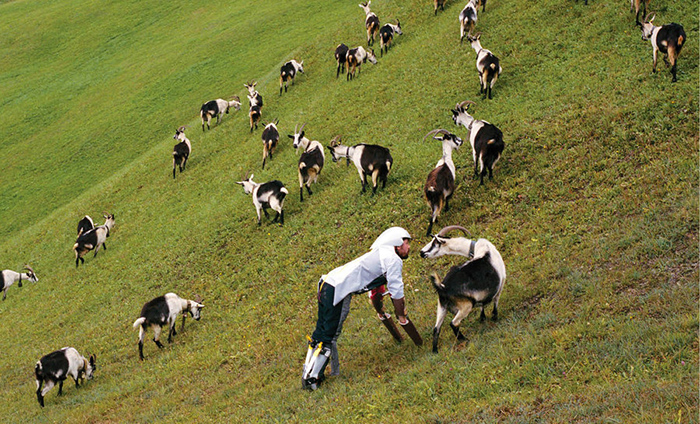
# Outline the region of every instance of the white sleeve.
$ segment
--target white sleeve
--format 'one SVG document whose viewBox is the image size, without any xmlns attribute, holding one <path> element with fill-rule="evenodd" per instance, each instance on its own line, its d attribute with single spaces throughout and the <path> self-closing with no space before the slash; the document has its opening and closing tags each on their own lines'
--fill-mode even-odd
<svg viewBox="0 0 700 424">
<path fill-rule="evenodd" d="M 383 249 L 380 258 L 383 267 L 386 273 L 387 287 L 392 299 L 402 299 L 404 296 L 404 284 L 402 278 L 402 272 L 403 262 L 394 251 L 393 247 L 389 249 Z"/>
</svg>

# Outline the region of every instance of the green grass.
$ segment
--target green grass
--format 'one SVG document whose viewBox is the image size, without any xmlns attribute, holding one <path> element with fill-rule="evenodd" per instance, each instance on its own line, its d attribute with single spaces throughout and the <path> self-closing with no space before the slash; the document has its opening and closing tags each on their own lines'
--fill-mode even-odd
<svg viewBox="0 0 700 424">
<path fill-rule="evenodd" d="M 0 3 L 0 223 L 2 268 L 18 269 L 29 261 L 41 281 L 12 288 L 0 306 L 1 396 L 0 416 L 9 422 L 459 422 L 510 423 L 565 422 L 698 423 L 698 5 L 674 0 L 652 3 L 659 23 L 680 22 L 689 36 L 679 60 L 679 81 L 676 85 L 660 60 L 659 73 L 651 74 L 651 45 L 642 40 L 625 3 L 493 0 L 479 17 L 482 45 L 500 57 L 504 71 L 489 102 L 479 99 L 473 49 L 458 43 L 457 15 L 463 4 L 451 2 L 436 18 L 429 2 L 378 0 L 371 5 L 383 21 L 398 17 L 405 32 L 377 65 L 365 64 L 355 82 L 336 80 L 333 50 L 338 43 L 364 44 L 363 15 L 356 2 L 239 2 L 201 5 L 188 2 L 15 1 Z M 315 325 L 315 283 L 321 274 L 363 253 L 383 228 L 401 224 L 416 237 L 404 270 L 409 313 L 428 342 L 437 302 L 426 278 L 433 269 L 442 275 L 460 258 L 419 259 L 429 213 L 421 192 L 425 177 L 440 157 L 439 143 L 420 141 L 429 130 L 444 127 L 467 139 L 467 131 L 452 124 L 450 108 L 463 99 L 475 100 L 474 115 L 500 126 L 507 145 L 492 182 L 477 186 L 468 144 L 455 154 L 459 185 L 450 209 L 439 224 L 460 224 L 499 247 L 509 273 L 497 323 L 480 323 L 475 313 L 461 324 L 470 341 L 460 345 L 444 330 L 439 355 L 407 343 L 398 346 L 380 326 L 363 296 L 355 300 L 340 343 L 341 373 L 313 394 L 299 389 L 306 336 Z M 372 142 L 390 147 L 395 162 L 385 191 L 360 197 L 356 170 L 328 161 L 312 196 L 299 203 L 295 154 L 286 135 L 304 121 L 308 136 L 326 144 L 339 133 L 350 143 Z M 207 304 L 200 322 L 191 322 L 162 352 L 147 342 L 144 362 L 139 362 L 133 324 L 144 302 L 170 290 L 188 298 L 200 293 Z M 220 125 L 202 134 L 197 111 L 205 100 L 244 94 L 243 84 L 253 78 L 266 101 L 262 119 L 280 118 L 282 142 L 273 160 L 261 171 L 261 129 L 250 135 L 246 110 L 225 115 Z M 68 383 L 61 398 L 51 391 L 42 410 L 34 397 L 33 365 L 41 356 L 65 345 L 98 355 L 97 377 L 78 390 Z M 291 190 L 285 205 L 286 226 L 256 225 L 252 201 L 235 182 L 252 170 L 256 181 L 279 179 Z M 79 217 L 104 211 L 114 212 L 117 224 L 105 250 L 75 270 L 71 247 Z M 174 128 L 188 124 L 193 151 L 186 171 L 173 180 L 170 174 Z M 284 96 L 278 97 L 278 67 L 290 58 L 303 59 L 306 72 Z"/>
</svg>

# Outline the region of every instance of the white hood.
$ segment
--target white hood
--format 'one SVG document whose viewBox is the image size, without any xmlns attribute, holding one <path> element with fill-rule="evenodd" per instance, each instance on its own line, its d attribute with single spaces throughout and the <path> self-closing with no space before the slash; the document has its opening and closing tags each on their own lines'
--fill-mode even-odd
<svg viewBox="0 0 700 424">
<path fill-rule="evenodd" d="M 391 227 L 383 232 L 375 241 L 369 250 L 373 250 L 383 246 L 388 246 L 397 247 L 403 245 L 403 239 L 406 238 L 411 239 L 411 237 L 407 230 L 403 228 L 399 227 Z"/>
</svg>

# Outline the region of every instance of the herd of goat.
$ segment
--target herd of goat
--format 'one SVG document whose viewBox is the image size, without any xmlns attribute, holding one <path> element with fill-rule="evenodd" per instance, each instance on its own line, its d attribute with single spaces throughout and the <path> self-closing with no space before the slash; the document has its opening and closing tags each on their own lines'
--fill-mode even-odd
<svg viewBox="0 0 700 424">
<path fill-rule="evenodd" d="M 485 319 L 484 308 L 493 302 L 492 320 L 498 317 L 498 301 L 505 283 L 506 271 L 502 257 L 494 245 L 486 239 L 448 238 L 448 232 L 458 230 L 469 236 L 468 230 L 451 224 L 432 236 L 432 228 L 443 210 L 447 210 L 455 190 L 456 170 L 451 154 L 464 143 L 460 137 L 444 129 L 435 129 L 424 135 L 442 142 L 442 156 L 428 175 L 423 192 L 431 211 L 426 233 L 432 240 L 419 251 L 422 258 L 434 258 L 444 255 L 460 255 L 469 258 L 466 263 L 451 268 L 442 280 L 435 272 L 430 278 L 438 296 L 438 309 L 433 334 L 433 351 L 437 352 L 440 329 L 448 310 L 455 315 L 450 325 L 458 340 L 465 339 L 458 326 L 474 307 L 481 307 L 481 320 Z M 505 147 L 502 131 L 492 123 L 474 118 L 468 111 L 473 101 L 463 101 L 451 109 L 455 125 L 465 127 L 469 134 L 475 175 L 483 186 L 485 176 L 493 177 L 493 170 Z M 138 346 L 139 358 L 143 360 L 144 337 L 148 328 L 153 328 L 155 344 L 161 349 L 160 334 L 163 327 L 168 326 L 168 343 L 176 333 L 175 322 L 181 314 L 183 329 L 187 312 L 198 321 L 204 304 L 198 295 L 194 300 L 183 299 L 171 292 L 146 302 L 133 326 L 140 329 Z M 399 20 L 380 26 L 380 19 L 370 9 L 371 1 L 360 3 L 365 15 L 367 50 L 362 46 L 351 48 L 341 43 L 335 48 L 336 78 L 344 72 L 348 81 L 354 78 L 364 62 L 378 63 L 372 46 L 379 37 L 381 57 L 387 53 L 395 35 L 403 34 Z M 58 383 L 61 395 L 64 380 L 71 375 L 77 387 L 84 378 L 91 379 L 96 368 L 96 355 L 85 358 L 70 346 L 44 356 L 35 364 L 36 398 L 43 408 L 45 394 Z M 381 181 L 383 189 L 394 161 L 388 148 L 369 144 L 344 145 L 340 136 L 335 136 L 327 147 L 334 162 L 344 158 L 355 165 L 361 181 L 361 192 L 365 192 L 370 177 L 373 195 Z M 643 40 L 650 41 L 653 48 L 653 72 L 656 72 L 657 54 L 661 52 L 676 82 L 676 61 L 686 38 L 682 25 L 674 23 L 656 27 L 646 11 L 650 0 L 631 0 L 631 9 L 642 32 Z M 486 0 L 470 0 L 459 14 L 460 44 L 466 36 L 476 54 L 476 64 L 482 97 L 492 99 L 492 89 L 502 71 L 498 57 L 480 45 L 480 33 L 472 34 L 476 27 L 478 6 L 485 12 Z M 298 162 L 299 200 L 304 201 L 304 186 L 308 195 L 312 195 L 311 184 L 317 182 L 325 162 L 324 148 L 320 142 L 306 137 L 305 123 L 288 135 L 295 149 L 302 149 Z M 253 182 L 253 175 L 237 182 L 253 199 L 259 226 L 262 212 L 268 217 L 267 209 L 273 209 L 277 214 L 273 221 L 284 225 L 284 201 L 288 191 L 282 182 L 275 180 L 263 183 Z M 76 267 L 83 263 L 85 254 L 94 249 L 94 257 L 100 249 L 107 250 L 106 241 L 115 224 L 115 215 L 104 213 L 104 225 L 96 226 L 88 215 L 78 223 L 76 242 L 73 247 Z M 217 99 L 204 103 L 199 111 L 203 130 L 211 128 L 211 120 L 216 116 L 216 125 L 221 122 L 222 115 L 241 108 L 241 99 L 234 95 L 231 100 Z M 179 142 L 173 148 L 173 179 L 177 170 L 183 172 L 192 149 L 191 142 L 185 135 L 186 126 L 180 126 L 173 137 Z M 255 131 L 262 119 L 263 97 L 257 90 L 255 80 L 244 84 L 248 91 L 250 132 Z M 273 154 L 280 139 L 279 120 L 264 123 L 262 169 Z M 8 288 L 16 282 L 20 288 L 23 281 L 37 282 L 38 278 L 31 266 L 25 265 L 24 272 L 2 270 L 1 290 L 5 301 Z M 303 61 L 290 60 L 280 68 L 280 96 L 287 91 L 289 80 L 293 84 L 297 74 L 304 73 Z M 434 0 L 434 13 L 444 9 L 445 0 Z M 640 22 L 641 12 L 647 16 Z"/>
</svg>

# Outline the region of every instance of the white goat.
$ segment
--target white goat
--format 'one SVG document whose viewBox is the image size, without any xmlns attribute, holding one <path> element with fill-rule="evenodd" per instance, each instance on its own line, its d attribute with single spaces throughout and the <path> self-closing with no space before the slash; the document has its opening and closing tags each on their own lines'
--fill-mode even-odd
<svg viewBox="0 0 700 424">
<path fill-rule="evenodd" d="M 25 265 L 26 273 L 19 273 L 8 269 L 4 270 L 0 273 L 2 286 L 0 288 L 3 292 L 3 302 L 6 298 L 6 293 L 8 288 L 16 282 L 18 282 L 18 286 L 21 288 L 23 284 L 22 283 L 23 280 L 34 282 L 37 282 L 38 280 L 34 271 L 29 265 Z"/>
</svg>

